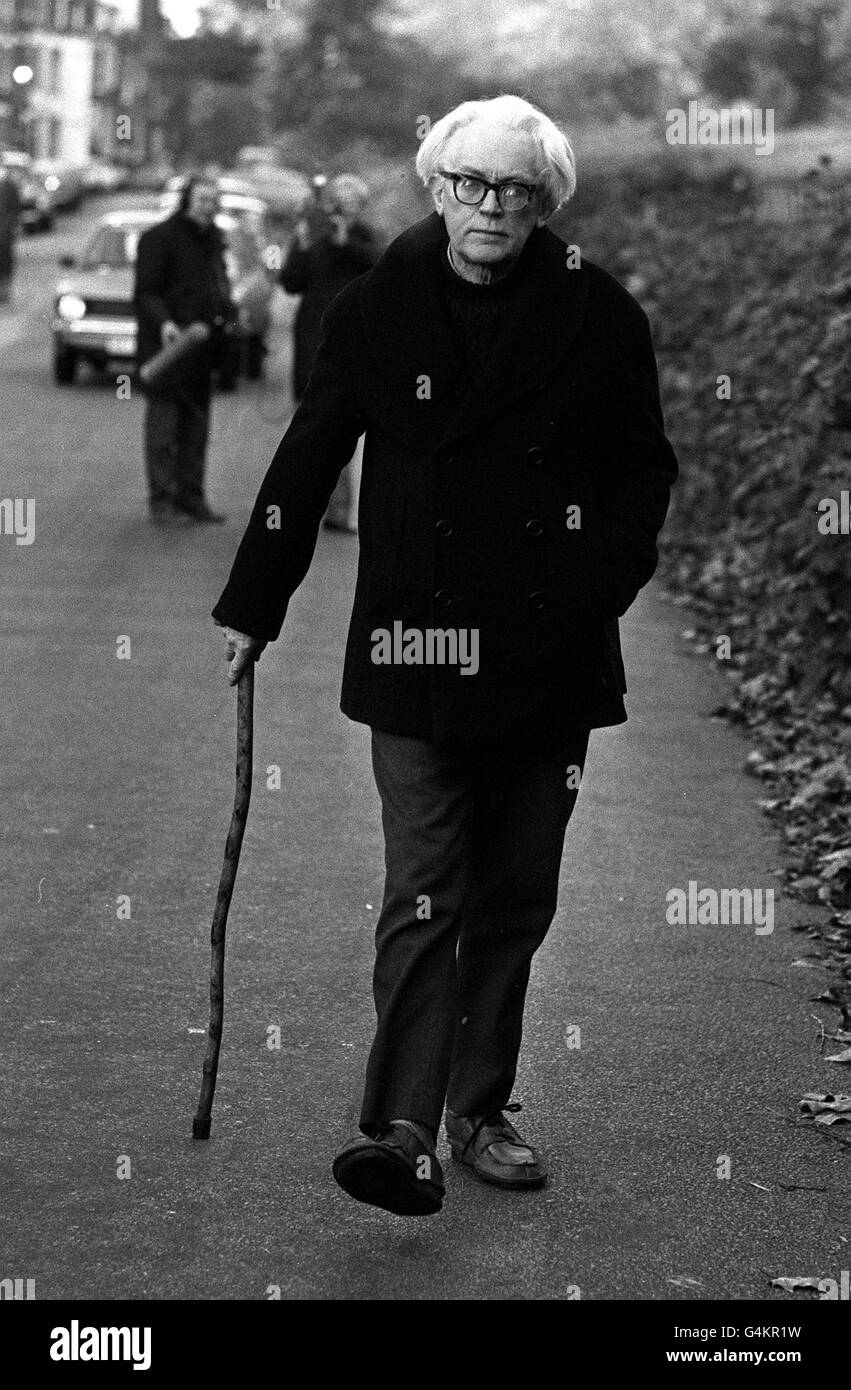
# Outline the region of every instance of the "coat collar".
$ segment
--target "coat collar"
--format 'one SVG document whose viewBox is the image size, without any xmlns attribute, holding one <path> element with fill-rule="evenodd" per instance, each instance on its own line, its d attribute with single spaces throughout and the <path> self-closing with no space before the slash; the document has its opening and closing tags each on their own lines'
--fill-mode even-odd
<svg viewBox="0 0 851 1390">
<path fill-rule="evenodd" d="M 502 328 L 486 367 L 465 387 L 466 372 L 454 346 L 455 336 L 444 295 L 445 272 L 440 259 L 446 257 L 447 234 L 442 218 L 435 212 L 396 238 L 361 284 L 360 301 L 366 335 L 396 406 L 401 406 L 408 420 L 414 412 L 436 448 L 477 430 L 493 415 L 509 407 L 524 394 L 543 384 L 578 334 L 587 308 L 588 276 L 582 269 L 567 269 L 566 245 L 546 227 L 534 228 L 522 253 L 524 284 L 522 295 Z M 430 399 L 422 399 L 422 378 L 428 378 Z"/>
</svg>

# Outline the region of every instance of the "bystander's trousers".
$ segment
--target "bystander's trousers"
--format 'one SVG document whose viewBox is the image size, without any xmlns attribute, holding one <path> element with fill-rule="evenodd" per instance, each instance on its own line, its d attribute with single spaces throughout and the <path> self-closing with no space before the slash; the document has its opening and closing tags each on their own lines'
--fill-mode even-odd
<svg viewBox="0 0 851 1390">
<path fill-rule="evenodd" d="M 191 390 L 184 390 L 168 396 L 148 396 L 144 426 L 145 461 L 150 510 L 155 513 L 173 507 L 191 510 L 202 504 L 205 496 L 205 472 L 210 410 L 210 387 L 209 376 L 205 382 L 194 382 Z"/>
</svg>

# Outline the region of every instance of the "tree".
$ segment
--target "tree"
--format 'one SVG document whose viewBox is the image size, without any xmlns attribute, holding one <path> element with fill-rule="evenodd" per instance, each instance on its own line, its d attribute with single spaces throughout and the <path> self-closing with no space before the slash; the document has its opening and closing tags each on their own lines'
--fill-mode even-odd
<svg viewBox="0 0 851 1390">
<path fill-rule="evenodd" d="M 153 75 L 165 95 L 164 125 L 166 141 L 171 157 L 179 163 L 195 157 L 226 163 L 244 140 L 240 137 L 235 145 L 227 124 L 226 109 L 230 102 L 242 128 L 250 128 L 250 139 L 257 139 L 262 132 L 263 112 L 251 94 L 259 53 L 259 45 L 246 39 L 237 31 L 214 33 L 202 31 L 198 35 L 185 39 L 165 38 L 159 42 L 151 65 Z M 196 127 L 196 118 L 199 108 L 202 113 L 200 125 Z M 210 148 L 221 140 L 221 147 Z"/>
<path fill-rule="evenodd" d="M 817 122 L 825 116 L 834 92 L 838 95 L 847 77 L 847 54 L 834 39 L 844 20 L 844 7 L 836 0 L 773 0 L 741 23 L 735 23 L 714 38 L 704 54 L 701 73 L 707 92 L 725 102 L 747 97 L 759 104 L 772 104 L 772 92 L 786 93 L 782 116 L 789 125 Z"/>
<path fill-rule="evenodd" d="M 387 21 L 393 14 L 385 0 L 313 0 L 301 38 L 287 45 L 279 57 L 273 114 L 277 128 L 302 133 L 306 146 L 331 148 L 365 139 L 387 153 L 411 147 L 420 114 L 435 113 L 442 96 L 447 70 L 417 40 L 402 32 L 392 32 Z"/>
</svg>

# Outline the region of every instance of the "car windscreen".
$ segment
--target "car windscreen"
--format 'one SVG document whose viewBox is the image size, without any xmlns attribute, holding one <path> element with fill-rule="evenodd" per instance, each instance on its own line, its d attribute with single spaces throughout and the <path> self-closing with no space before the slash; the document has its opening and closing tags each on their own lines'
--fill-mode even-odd
<svg viewBox="0 0 851 1390">
<path fill-rule="evenodd" d="M 124 226 L 104 225 L 98 228 L 88 243 L 81 262 L 82 268 L 89 269 L 104 267 L 118 269 L 130 267 L 135 263 L 139 237 L 144 228 L 139 226 Z"/>
</svg>

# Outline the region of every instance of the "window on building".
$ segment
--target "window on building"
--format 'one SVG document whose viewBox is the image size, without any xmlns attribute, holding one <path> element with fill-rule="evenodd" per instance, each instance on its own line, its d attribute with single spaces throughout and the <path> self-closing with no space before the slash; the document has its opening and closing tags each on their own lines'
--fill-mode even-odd
<svg viewBox="0 0 851 1390">
<path fill-rule="evenodd" d="M 22 26 L 31 29 L 43 28 L 49 21 L 49 5 L 48 0 L 20 0 L 17 9 L 17 16 Z"/>
</svg>

